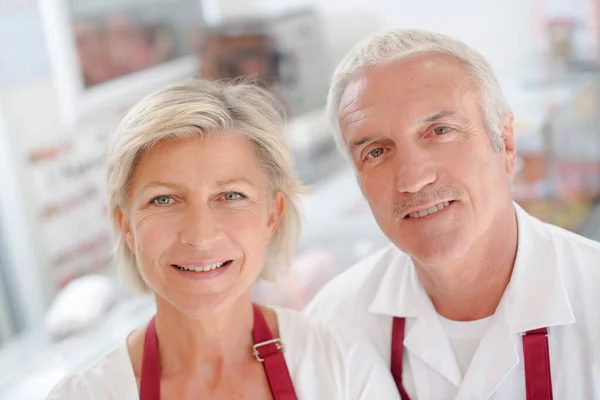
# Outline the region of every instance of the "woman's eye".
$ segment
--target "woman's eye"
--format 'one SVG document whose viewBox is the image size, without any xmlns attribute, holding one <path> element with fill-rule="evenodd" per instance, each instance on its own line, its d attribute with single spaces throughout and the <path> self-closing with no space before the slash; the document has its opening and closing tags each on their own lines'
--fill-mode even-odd
<svg viewBox="0 0 600 400">
<path fill-rule="evenodd" d="M 384 154 L 384 149 L 380 147 L 379 147 L 370 151 L 368 154 L 371 158 L 377 158 Z"/>
<path fill-rule="evenodd" d="M 223 198 L 227 201 L 235 201 L 240 200 L 247 197 L 243 194 L 238 192 L 228 192 L 223 195 Z"/>
<path fill-rule="evenodd" d="M 434 130 L 433 131 L 435 135 L 442 135 L 447 133 L 452 130 L 450 129 L 452 128 L 445 126 L 441 126 L 434 128 Z"/>
<path fill-rule="evenodd" d="M 154 198 L 153 198 L 150 203 L 159 206 L 165 206 L 170 205 L 173 200 L 172 197 L 168 196 L 158 196 Z"/>
</svg>

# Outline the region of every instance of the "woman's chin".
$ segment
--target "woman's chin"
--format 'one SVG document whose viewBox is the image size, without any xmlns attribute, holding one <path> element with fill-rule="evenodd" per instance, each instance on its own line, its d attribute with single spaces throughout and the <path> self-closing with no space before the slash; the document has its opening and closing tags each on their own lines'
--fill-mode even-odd
<svg viewBox="0 0 600 400">
<path fill-rule="evenodd" d="M 183 295 L 177 294 L 166 299 L 171 308 L 177 309 L 180 313 L 184 314 L 190 318 L 204 318 L 214 316 L 222 313 L 234 307 L 239 307 L 241 300 L 250 302 L 249 296 L 245 296 L 239 292 L 244 292 L 243 290 L 232 288 L 231 289 L 219 292 L 203 294 Z"/>
</svg>

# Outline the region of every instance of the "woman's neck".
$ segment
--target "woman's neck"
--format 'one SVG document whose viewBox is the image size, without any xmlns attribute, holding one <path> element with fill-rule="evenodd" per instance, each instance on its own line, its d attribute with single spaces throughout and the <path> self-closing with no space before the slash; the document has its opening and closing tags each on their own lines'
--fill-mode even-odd
<svg viewBox="0 0 600 400">
<path fill-rule="evenodd" d="M 249 294 L 240 297 L 233 305 L 217 313 L 195 318 L 188 316 L 160 297 L 156 296 L 157 311 L 156 318 L 156 329 L 159 342 L 161 370 L 164 377 L 180 374 L 184 371 L 189 374 L 202 368 L 206 373 L 207 368 L 213 372 L 225 369 L 229 366 L 241 363 L 252 358 L 251 352 L 253 341 L 252 335 L 253 321 L 253 309 Z"/>
</svg>

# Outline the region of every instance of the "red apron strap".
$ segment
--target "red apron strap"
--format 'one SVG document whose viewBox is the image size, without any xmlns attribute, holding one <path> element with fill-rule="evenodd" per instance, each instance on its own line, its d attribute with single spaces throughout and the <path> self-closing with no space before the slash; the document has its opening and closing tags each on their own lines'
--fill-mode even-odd
<svg viewBox="0 0 600 400">
<path fill-rule="evenodd" d="M 528 331 L 522 338 L 523 344 L 526 396 L 526 400 L 553 400 L 549 352 L 548 343 L 548 332 L 547 328 L 541 328 L 536 330 Z M 403 386 L 402 378 L 403 370 L 403 345 L 405 330 L 405 319 L 394 317 L 393 321 L 391 355 L 391 371 L 399 391 L 402 400 L 411 400 Z"/>
<path fill-rule="evenodd" d="M 403 350 L 404 346 L 403 343 L 405 335 L 405 319 L 403 318 L 394 317 L 393 320 L 391 354 L 391 370 L 402 400 L 411 400 L 404 388 L 402 379 L 403 375 Z"/>
<path fill-rule="evenodd" d="M 156 333 L 155 322 L 154 316 L 150 321 L 146 329 L 142 365 L 140 387 L 140 399 L 145 400 L 160 400 L 160 366 L 158 341 Z"/>
<path fill-rule="evenodd" d="M 270 386 L 274 400 L 295 400 L 297 399 L 291 378 L 286 363 L 283 352 L 284 348 L 282 341 L 278 338 L 274 338 L 266 322 L 262 313 L 257 305 L 253 305 L 254 311 L 254 320 L 253 335 L 255 344 L 253 348 L 255 357 L 263 364 Z"/>
<path fill-rule="evenodd" d="M 548 332 L 547 328 L 542 328 L 529 331 L 522 337 L 524 360 L 526 395 L 526 400 L 551 400 L 553 399 L 548 341 Z"/>
<path fill-rule="evenodd" d="M 274 400 L 297 400 L 292 381 L 283 354 L 284 346 L 279 338 L 274 339 L 270 330 L 259 308 L 253 304 L 254 318 L 253 336 L 254 340 L 254 356 L 263 364 Z M 159 350 L 154 317 L 153 317 L 146 328 L 140 387 L 140 400 L 160 400 L 160 369 Z"/>
</svg>

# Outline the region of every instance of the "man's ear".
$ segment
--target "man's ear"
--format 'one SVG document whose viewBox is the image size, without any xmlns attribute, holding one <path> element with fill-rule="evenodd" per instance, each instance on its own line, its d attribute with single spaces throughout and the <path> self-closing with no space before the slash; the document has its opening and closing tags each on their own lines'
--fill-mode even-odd
<svg viewBox="0 0 600 400">
<path fill-rule="evenodd" d="M 285 197 L 281 191 L 277 190 L 273 198 L 273 202 L 271 206 L 269 219 L 268 224 L 267 243 L 269 243 L 277 229 L 284 211 L 285 209 Z"/>
<path fill-rule="evenodd" d="M 516 147 L 514 135 L 513 120 L 514 122 L 514 116 L 511 112 L 504 120 L 501 127 L 501 133 L 503 138 L 505 150 L 504 149 L 505 166 L 507 174 L 511 175 L 515 172 L 516 166 Z"/>
<path fill-rule="evenodd" d="M 133 234 L 131 230 L 130 224 L 120 207 L 117 210 L 117 220 L 122 237 L 124 242 L 128 248 L 133 254 L 135 245 Z"/>
</svg>

